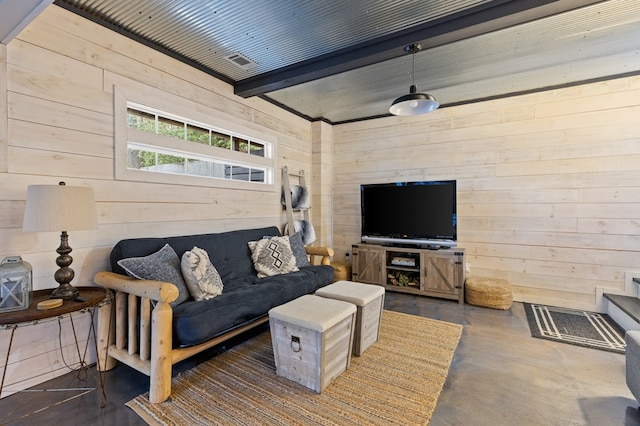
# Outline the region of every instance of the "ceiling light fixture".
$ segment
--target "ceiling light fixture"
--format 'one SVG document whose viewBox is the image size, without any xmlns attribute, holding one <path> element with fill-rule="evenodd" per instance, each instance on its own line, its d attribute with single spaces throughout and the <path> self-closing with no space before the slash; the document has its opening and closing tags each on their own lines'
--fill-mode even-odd
<svg viewBox="0 0 640 426">
<path fill-rule="evenodd" d="M 439 104 L 435 97 L 429 94 L 417 93 L 417 87 L 415 84 L 415 54 L 421 51 L 422 46 L 418 42 L 405 47 L 405 51 L 411 53 L 413 58 L 412 81 L 413 84 L 410 87 L 409 94 L 400 97 L 394 100 L 389 109 L 389 112 L 394 115 L 418 115 L 427 113 L 433 111 L 439 107 Z"/>
</svg>

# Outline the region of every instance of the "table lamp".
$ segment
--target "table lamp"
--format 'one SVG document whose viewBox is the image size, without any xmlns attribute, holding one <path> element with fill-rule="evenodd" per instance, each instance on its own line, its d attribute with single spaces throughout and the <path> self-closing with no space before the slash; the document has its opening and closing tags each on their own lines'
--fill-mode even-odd
<svg viewBox="0 0 640 426">
<path fill-rule="evenodd" d="M 61 243 L 56 251 L 59 255 L 55 261 L 59 268 L 54 275 L 56 282 L 60 285 L 51 293 L 51 298 L 72 299 L 78 296 L 79 291 L 70 284 L 75 275 L 70 266 L 73 260 L 70 254 L 72 250 L 68 243 L 68 236 L 67 231 L 97 229 L 97 219 L 93 189 L 88 187 L 66 186 L 64 182 L 60 182 L 59 185 L 28 185 L 23 226 L 23 232 L 42 232 L 61 231 Z"/>
</svg>

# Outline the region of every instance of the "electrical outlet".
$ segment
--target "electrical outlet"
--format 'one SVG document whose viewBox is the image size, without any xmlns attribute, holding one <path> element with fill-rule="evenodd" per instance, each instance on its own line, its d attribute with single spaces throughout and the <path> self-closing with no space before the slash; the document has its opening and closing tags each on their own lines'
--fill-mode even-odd
<svg viewBox="0 0 640 426">
<path fill-rule="evenodd" d="M 471 269 L 471 264 L 469 263 L 465 263 L 465 271 L 466 273 L 470 273 Z"/>
<path fill-rule="evenodd" d="M 347 251 L 345 254 L 345 258 L 348 262 L 351 258 L 351 252 Z"/>
</svg>

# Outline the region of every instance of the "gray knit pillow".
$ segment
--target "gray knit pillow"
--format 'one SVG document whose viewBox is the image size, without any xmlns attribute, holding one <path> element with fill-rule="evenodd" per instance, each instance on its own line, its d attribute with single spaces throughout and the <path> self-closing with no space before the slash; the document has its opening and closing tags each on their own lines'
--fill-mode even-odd
<svg viewBox="0 0 640 426">
<path fill-rule="evenodd" d="M 169 305 L 173 307 L 187 300 L 190 296 L 181 272 L 180 260 L 177 254 L 169 244 L 165 244 L 165 246 L 157 252 L 147 256 L 122 259 L 117 262 L 129 275 L 135 278 L 162 281 L 172 283 L 178 288 L 179 294 L 177 299 Z"/>
<path fill-rule="evenodd" d="M 296 260 L 296 266 L 299 268 L 311 265 L 310 264 L 302 239 L 301 234 L 297 231 L 294 235 L 289 237 L 289 241 L 291 248 L 293 254 Z"/>
</svg>

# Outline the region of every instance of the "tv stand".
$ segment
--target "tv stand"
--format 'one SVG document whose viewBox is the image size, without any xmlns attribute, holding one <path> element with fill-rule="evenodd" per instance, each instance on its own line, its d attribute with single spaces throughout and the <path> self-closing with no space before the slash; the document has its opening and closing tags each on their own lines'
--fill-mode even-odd
<svg viewBox="0 0 640 426">
<path fill-rule="evenodd" d="M 388 290 L 456 300 L 460 303 L 464 303 L 464 283 L 465 279 L 464 258 L 464 249 L 458 248 L 417 248 L 377 245 L 366 243 L 352 245 L 352 281 L 381 285 Z"/>
</svg>

